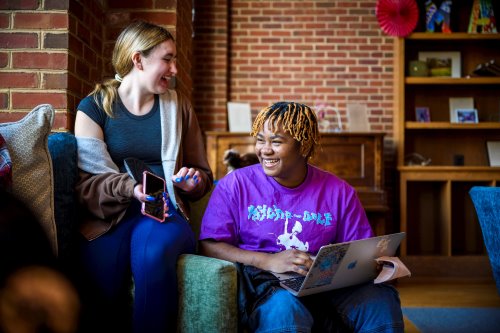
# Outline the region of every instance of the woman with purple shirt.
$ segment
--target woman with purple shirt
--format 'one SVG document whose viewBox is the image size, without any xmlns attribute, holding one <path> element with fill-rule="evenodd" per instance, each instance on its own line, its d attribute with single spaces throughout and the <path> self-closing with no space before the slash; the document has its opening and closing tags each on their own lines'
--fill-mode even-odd
<svg viewBox="0 0 500 333">
<path fill-rule="evenodd" d="M 255 151 L 259 159 L 259 164 L 236 170 L 220 180 L 213 193 L 203 219 L 200 237 L 201 252 L 207 255 L 237 263 L 244 282 L 240 284 L 240 320 L 252 332 L 404 332 L 404 327 L 398 292 L 392 286 L 385 284 L 376 285 L 369 283 L 298 298 L 283 289 L 268 271 L 279 273 L 296 272 L 305 276 L 312 263 L 311 255 L 316 254 L 322 245 L 372 237 L 373 233 L 363 208 L 354 189 L 344 181 L 332 174 L 307 163 L 320 143 L 316 115 L 308 106 L 291 102 L 278 102 L 261 111 L 254 122 L 251 135 L 256 137 Z"/>
</svg>

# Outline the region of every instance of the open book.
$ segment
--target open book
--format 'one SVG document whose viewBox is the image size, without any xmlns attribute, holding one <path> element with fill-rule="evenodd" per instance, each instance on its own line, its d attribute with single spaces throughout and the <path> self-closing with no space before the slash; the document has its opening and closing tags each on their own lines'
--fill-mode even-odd
<svg viewBox="0 0 500 333">
<path fill-rule="evenodd" d="M 411 272 L 409 270 L 398 257 L 383 256 L 376 259 L 375 260 L 378 264 L 382 265 L 382 269 L 377 277 L 374 281 L 375 285 L 376 284 L 392 280 L 403 277 L 407 277 L 411 276 Z"/>
</svg>

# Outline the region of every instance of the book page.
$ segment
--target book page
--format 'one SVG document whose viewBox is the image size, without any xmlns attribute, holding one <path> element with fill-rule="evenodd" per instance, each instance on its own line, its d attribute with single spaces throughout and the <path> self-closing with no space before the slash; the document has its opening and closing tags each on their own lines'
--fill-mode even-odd
<svg viewBox="0 0 500 333">
<path fill-rule="evenodd" d="M 379 258 L 375 259 L 377 263 L 382 264 L 382 269 L 377 277 L 374 281 L 375 285 L 376 284 L 384 282 L 403 277 L 411 276 L 411 272 L 409 270 L 401 261 L 398 257 L 390 257 L 384 256 Z"/>
</svg>

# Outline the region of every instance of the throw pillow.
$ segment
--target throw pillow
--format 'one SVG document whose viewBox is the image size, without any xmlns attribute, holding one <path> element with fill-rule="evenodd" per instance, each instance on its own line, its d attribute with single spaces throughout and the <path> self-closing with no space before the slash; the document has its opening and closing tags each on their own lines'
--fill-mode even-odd
<svg viewBox="0 0 500 333">
<path fill-rule="evenodd" d="M 0 133 L 5 139 L 12 161 L 12 192 L 18 199 L 22 200 L 39 220 L 52 246 L 54 253 L 57 254 L 57 244 L 56 227 L 54 219 L 54 209 L 52 163 L 48 148 L 48 136 L 51 130 L 55 112 L 51 105 L 45 104 L 36 107 L 22 119 L 16 122 L 0 124 Z"/>
</svg>

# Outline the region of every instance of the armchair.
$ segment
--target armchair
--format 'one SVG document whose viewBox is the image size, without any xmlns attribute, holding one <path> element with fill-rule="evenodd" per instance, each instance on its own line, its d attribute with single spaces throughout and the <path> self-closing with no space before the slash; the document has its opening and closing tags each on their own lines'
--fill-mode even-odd
<svg viewBox="0 0 500 333">
<path fill-rule="evenodd" d="M 203 332 L 238 332 L 237 279 L 237 273 L 236 266 L 231 262 L 203 256 L 202 255 L 182 255 L 178 262 L 177 269 L 179 293 L 179 309 L 178 332 L 192 333 Z M 190 215 L 191 225 L 198 239 L 201 221 L 211 193 L 210 191 L 202 199 L 190 204 L 191 213 Z"/>
<path fill-rule="evenodd" d="M 469 193 L 475 208 L 482 231 L 483 237 L 488 254 L 493 273 L 496 283 L 498 293 L 500 294 L 500 188 L 495 187 L 473 186 Z"/>
</svg>

